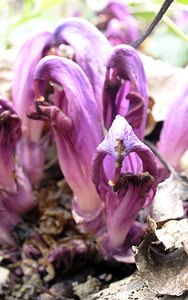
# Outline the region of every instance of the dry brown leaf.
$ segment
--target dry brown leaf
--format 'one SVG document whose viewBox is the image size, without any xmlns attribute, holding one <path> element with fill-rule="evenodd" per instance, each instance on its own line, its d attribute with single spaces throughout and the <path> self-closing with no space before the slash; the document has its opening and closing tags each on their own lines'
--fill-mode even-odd
<svg viewBox="0 0 188 300">
<path fill-rule="evenodd" d="M 169 178 L 168 178 L 163 182 L 158 185 L 158 187 L 152 206 L 151 217 L 157 222 L 170 220 L 168 219 L 176 219 L 181 217 L 184 215 L 183 202 L 181 201 L 187 200 L 188 196 L 188 183 L 187 179 L 184 178 L 177 175 L 171 174 Z"/>
<path fill-rule="evenodd" d="M 151 291 L 163 295 L 173 295 L 178 296 L 188 291 L 188 257 L 187 253 L 188 237 L 188 220 L 186 219 L 179 221 L 172 220 L 165 223 L 162 227 L 158 229 L 156 223 L 150 218 L 148 218 L 148 230 L 141 245 L 137 249 L 137 253 L 135 257 L 137 267 L 141 277 Z"/>
</svg>

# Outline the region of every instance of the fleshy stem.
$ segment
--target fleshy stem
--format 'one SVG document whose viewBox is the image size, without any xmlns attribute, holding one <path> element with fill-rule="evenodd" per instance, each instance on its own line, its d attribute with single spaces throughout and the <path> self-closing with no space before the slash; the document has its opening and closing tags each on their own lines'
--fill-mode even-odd
<svg viewBox="0 0 188 300">
<path fill-rule="evenodd" d="M 145 33 L 138 39 L 135 42 L 131 43 L 131 46 L 135 48 L 138 48 L 143 41 L 151 34 L 153 30 L 157 25 L 170 6 L 172 4 L 173 0 L 165 0 L 161 7 L 159 11 L 152 22 L 149 26 Z"/>
</svg>

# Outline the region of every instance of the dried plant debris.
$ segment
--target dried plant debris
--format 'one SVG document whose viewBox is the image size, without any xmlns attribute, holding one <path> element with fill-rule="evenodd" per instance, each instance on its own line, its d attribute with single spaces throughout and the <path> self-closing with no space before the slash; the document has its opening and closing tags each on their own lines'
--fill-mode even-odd
<svg viewBox="0 0 188 300">
<path fill-rule="evenodd" d="M 151 216 L 156 222 L 165 221 L 171 219 L 175 219 L 180 218 L 185 215 L 184 214 L 184 205 L 183 201 L 186 201 L 188 196 L 188 182 L 186 178 L 175 174 L 171 174 L 165 181 L 161 182 L 158 186 L 157 192 L 153 201 L 152 206 Z"/>
<path fill-rule="evenodd" d="M 107 288 L 93 295 L 89 295 L 91 297 L 83 300 L 160 300 L 158 299 L 167 300 L 184 300 L 188 299 L 186 295 L 178 296 L 180 297 L 165 295 L 160 295 L 151 291 L 148 288 L 141 278 L 138 272 L 135 272 L 134 274 L 120 281 L 117 281 L 113 283 Z"/>
<path fill-rule="evenodd" d="M 143 280 L 151 291 L 163 295 L 172 295 L 179 296 L 188 291 L 188 220 L 184 219 L 179 221 L 171 220 L 161 225 L 163 223 L 157 225 L 154 220 L 149 217 L 148 220 L 148 229 L 143 241 L 140 246 L 136 250 L 136 254 L 135 258 L 137 267 Z"/>
<path fill-rule="evenodd" d="M 8 284 L 10 271 L 6 268 L 2 267 L 0 267 L 0 294 L 1 292 L 3 287 L 7 285 Z"/>
</svg>

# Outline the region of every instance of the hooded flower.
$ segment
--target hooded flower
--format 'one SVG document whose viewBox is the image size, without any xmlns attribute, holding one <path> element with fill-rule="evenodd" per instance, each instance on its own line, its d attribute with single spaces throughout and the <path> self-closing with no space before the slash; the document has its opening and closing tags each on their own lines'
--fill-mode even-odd
<svg viewBox="0 0 188 300">
<path fill-rule="evenodd" d="M 183 155 L 188 149 L 188 124 L 187 120 L 188 110 L 188 86 L 182 94 L 176 97 L 175 101 L 173 101 L 163 125 L 163 127 L 160 135 L 160 139 L 157 146 L 159 152 L 176 170 L 180 171 L 181 167 L 181 159 Z"/>
<path fill-rule="evenodd" d="M 106 58 L 111 49 L 110 44 L 100 31 L 87 21 L 80 18 L 67 18 L 61 25 L 57 27 L 54 33 L 44 32 L 33 37 L 27 40 L 20 50 L 15 65 L 14 69 L 13 90 L 12 88 L 13 97 L 18 113 L 23 122 L 23 136 L 18 145 L 17 150 L 20 161 L 33 183 L 37 182 L 41 179 L 43 172 L 43 167 L 46 149 L 49 141 L 48 137 L 42 137 L 43 124 L 33 120 L 29 120 L 26 116 L 28 110 L 34 100 L 33 77 L 34 68 L 41 58 L 47 55 L 54 54 L 58 56 L 66 57 L 75 61 L 84 71 L 87 75 L 91 83 L 97 103 L 102 115 L 102 106 L 101 97 L 104 78 Z M 50 89 L 47 94 L 50 98 Z M 33 164 L 29 163 L 33 160 Z"/>
<path fill-rule="evenodd" d="M 4 98 L 0 98 L 0 162 L 0 190 L 4 197 L 8 197 L 9 206 L 17 212 L 21 214 L 27 211 L 34 205 L 33 200 L 31 185 L 20 166 L 16 164 L 15 153 L 16 144 L 21 136 L 21 122 L 15 110 L 14 106 L 12 102 Z"/>
<path fill-rule="evenodd" d="M 113 51 L 107 61 L 107 66 L 106 77 L 104 85 L 103 98 L 103 106 L 105 107 L 104 114 L 104 122 L 107 129 L 109 129 L 114 119 L 117 114 L 124 116 L 133 128 L 137 136 L 142 140 L 144 136 L 144 131 L 146 124 L 148 102 L 146 78 L 143 66 L 137 51 L 130 46 L 119 45 L 119 46 L 114 47 Z"/>
<path fill-rule="evenodd" d="M 22 169 L 16 164 L 15 156 L 15 152 L 16 144 L 19 140 L 21 136 L 21 122 L 15 110 L 14 106 L 12 102 L 6 99 L 1 97 L 0 100 L 0 179 L 0 218 L 1 216 L 0 229 L 1 235 L 0 240 L 0 244 L 5 243 L 12 243 L 11 233 L 10 233 L 14 225 L 16 225 L 21 219 L 20 215 L 24 213 L 33 207 L 34 201 L 32 193 L 31 186 L 28 180 L 24 174 Z"/>
<path fill-rule="evenodd" d="M 33 79 L 33 75 L 34 69 L 39 60 L 44 56 L 47 51 L 49 51 L 51 39 L 52 34 L 48 32 L 44 32 L 37 35 L 28 39 L 21 48 L 16 60 L 14 67 L 14 72 L 12 90 L 13 100 L 18 114 L 22 121 L 22 130 L 23 132 L 22 137 L 17 144 L 17 153 L 21 164 L 24 168 L 33 183 L 35 183 L 40 180 L 43 174 L 43 167 L 45 156 L 45 152 L 48 144 L 48 140 L 40 137 L 42 136 L 43 124 L 29 119 L 27 118 L 26 113 L 29 108 L 34 100 Z"/>
<path fill-rule="evenodd" d="M 93 181 L 101 198 L 105 205 L 106 221 L 106 229 L 101 231 L 98 235 L 98 244 L 106 258 L 124 256 L 119 260 L 125 260 L 126 252 L 126 244 L 130 243 L 127 239 L 129 234 L 129 240 L 134 238 L 135 233 L 139 238 L 138 229 L 136 232 L 133 228 L 136 226 L 135 219 L 140 209 L 146 207 L 152 202 L 155 192 L 157 184 L 157 169 L 155 159 L 151 150 L 137 138 L 128 122 L 123 117 L 118 115 L 115 119 L 106 137 L 98 147 L 93 159 L 92 168 L 92 175 Z M 132 235 L 130 234 L 132 230 Z"/>
<path fill-rule="evenodd" d="M 105 8 L 98 14 L 99 24 L 97 25 L 99 29 L 103 30 L 105 35 L 108 39 L 112 45 L 123 44 L 129 44 L 134 41 L 138 39 L 139 35 L 139 33 L 137 23 L 133 16 L 130 13 L 125 3 L 122 1 L 115 0 L 115 1 L 111 0 L 113 1 L 109 1 Z"/>
<path fill-rule="evenodd" d="M 64 49 L 65 45 L 67 45 L 71 47 L 73 51 L 73 59 L 83 70 L 86 74 L 92 86 L 93 91 L 98 105 L 99 111 L 102 112 L 102 103 L 101 99 L 102 95 L 102 89 L 104 81 L 106 60 L 109 55 L 111 51 L 111 47 L 109 42 L 97 28 L 87 21 L 83 19 L 79 18 L 70 18 L 62 22 L 61 26 L 58 26 L 53 35 L 53 44 L 56 50 L 55 50 L 58 55 L 61 55 L 60 51 Z"/>
<path fill-rule="evenodd" d="M 91 85 L 85 74 L 77 64 L 68 59 L 55 56 L 49 56 L 42 59 L 36 68 L 34 77 L 35 79 L 35 90 L 37 98 L 36 107 L 36 112 L 30 112 L 30 117 L 47 121 L 52 130 L 53 134 L 55 138 L 60 166 L 63 173 L 74 193 L 73 212 L 77 222 L 82 223 L 82 221 L 91 223 L 91 230 L 95 228 L 99 224 L 92 224 L 93 220 L 96 221 L 96 216 L 100 215 L 102 208 L 100 199 L 92 182 L 90 174 L 90 168 L 91 158 L 97 146 L 101 141 L 103 137 L 101 126 L 100 116 Z M 45 91 L 50 81 L 54 88 L 53 101 L 51 104 L 44 101 Z"/>
</svg>

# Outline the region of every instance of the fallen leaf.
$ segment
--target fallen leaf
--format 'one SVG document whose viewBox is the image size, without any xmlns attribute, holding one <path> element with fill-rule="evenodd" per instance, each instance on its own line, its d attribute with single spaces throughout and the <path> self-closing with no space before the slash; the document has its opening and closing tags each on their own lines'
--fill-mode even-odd
<svg viewBox="0 0 188 300">
<path fill-rule="evenodd" d="M 3 267 L 0 267 L 0 289 L 4 286 L 5 286 L 8 281 L 9 277 L 9 275 L 10 271 L 7 269 Z"/>
<path fill-rule="evenodd" d="M 188 194 L 188 183 L 187 179 L 182 177 L 178 175 L 171 174 L 167 179 L 159 184 L 157 190 L 155 197 L 152 204 L 151 217 L 157 222 L 170 220 L 168 219 L 175 219 L 180 218 L 184 215 L 183 202 L 181 201 L 187 200 Z"/>
<path fill-rule="evenodd" d="M 162 295 L 170 295 L 179 296 L 188 291 L 188 257 L 187 253 L 188 237 L 188 220 L 186 219 L 179 221 L 173 220 L 169 221 L 162 225 L 157 225 L 149 216 L 148 221 L 148 229 L 143 241 L 137 249 L 135 259 L 141 278 L 152 292 Z"/>
</svg>

